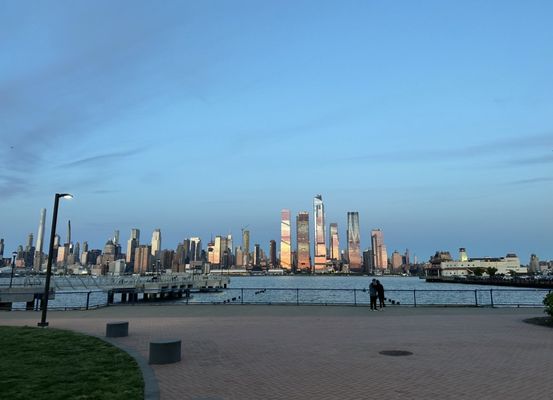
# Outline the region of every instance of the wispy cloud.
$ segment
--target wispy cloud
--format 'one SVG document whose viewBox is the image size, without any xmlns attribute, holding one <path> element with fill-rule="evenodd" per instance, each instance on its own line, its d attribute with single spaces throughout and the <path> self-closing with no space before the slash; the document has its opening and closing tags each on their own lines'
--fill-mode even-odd
<svg viewBox="0 0 553 400">
<path fill-rule="evenodd" d="M 512 181 L 507 184 L 509 185 L 524 185 L 538 183 L 549 182 L 553 182 L 553 177 L 537 177 L 535 178 L 531 178 L 519 180 Z"/>
<path fill-rule="evenodd" d="M 113 161 L 123 158 L 133 156 L 145 150 L 143 149 L 133 149 L 133 150 L 118 152 L 107 153 L 84 158 L 76 160 L 66 163 L 59 165 L 59 168 L 75 167 L 82 166 L 95 166 L 98 164 L 102 164 Z"/>
</svg>

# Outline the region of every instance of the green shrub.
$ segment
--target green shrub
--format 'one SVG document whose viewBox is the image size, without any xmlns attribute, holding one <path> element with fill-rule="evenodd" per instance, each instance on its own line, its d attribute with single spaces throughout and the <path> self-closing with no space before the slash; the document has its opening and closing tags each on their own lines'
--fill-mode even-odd
<svg viewBox="0 0 553 400">
<path fill-rule="evenodd" d="M 551 317 L 553 317 L 553 292 L 545 296 L 543 303 L 545 306 L 545 312 Z"/>
</svg>

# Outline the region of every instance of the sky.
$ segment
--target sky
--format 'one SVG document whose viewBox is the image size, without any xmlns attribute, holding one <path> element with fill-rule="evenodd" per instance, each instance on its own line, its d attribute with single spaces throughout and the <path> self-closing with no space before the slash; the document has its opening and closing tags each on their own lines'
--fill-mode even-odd
<svg viewBox="0 0 553 400">
<path fill-rule="evenodd" d="M 100 249 L 118 228 L 125 243 L 132 227 L 141 229 L 141 242 L 148 242 L 154 229 L 161 228 L 164 248 L 174 248 L 184 237 L 201 236 L 205 244 L 211 236 L 233 233 L 236 245 L 243 226 L 251 231 L 251 241 L 267 249 L 269 240 L 280 238 L 280 209 L 313 212 L 313 195 L 322 194 L 325 203 L 327 223 L 338 222 L 342 249 L 346 246 L 346 212 L 359 211 L 362 249 L 370 246 L 370 229 L 382 228 L 389 253 L 406 249 L 423 261 L 439 249 L 457 254 L 458 247 L 466 247 L 470 256 L 502 256 L 515 251 L 525 264 L 533 252 L 543 259 L 553 259 L 553 30 L 551 1 L 350 1 L 129 1 L 0 1 L 0 235 L 5 239 L 7 252 L 24 243 L 29 232 L 36 236 L 41 208 L 47 208 L 47 238 L 55 192 L 72 192 L 74 199 L 60 203 L 58 233 L 65 237 L 67 220 L 71 219 L 73 239 Z"/>
</svg>

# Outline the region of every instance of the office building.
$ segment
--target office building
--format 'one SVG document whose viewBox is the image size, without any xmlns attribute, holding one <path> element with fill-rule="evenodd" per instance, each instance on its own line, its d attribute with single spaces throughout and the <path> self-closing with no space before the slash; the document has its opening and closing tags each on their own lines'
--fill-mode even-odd
<svg viewBox="0 0 553 400">
<path fill-rule="evenodd" d="M 374 267 L 376 271 L 382 273 L 388 269 L 388 261 L 387 252 L 383 237 L 383 233 L 380 229 L 376 229 L 371 231 L 371 240 L 372 248 L 374 259 Z"/>
<path fill-rule="evenodd" d="M 155 257 L 157 253 L 161 250 L 161 242 L 162 238 L 161 237 L 161 233 L 160 229 L 155 229 L 152 235 L 151 246 L 151 255 Z"/>
<path fill-rule="evenodd" d="M 130 237 L 127 243 L 126 260 L 127 264 L 131 265 L 132 266 L 134 262 L 135 253 L 135 249 L 139 246 L 140 234 L 140 230 L 136 228 L 132 228 L 131 231 Z"/>
<path fill-rule="evenodd" d="M 338 231 L 338 227 L 337 223 L 332 223 L 330 224 L 329 235 L 329 258 L 334 261 L 335 261 L 339 260 L 340 256 L 339 243 Z"/>
<path fill-rule="evenodd" d="M 33 264 L 34 271 L 40 271 L 41 267 L 44 257 L 43 251 L 44 241 L 44 234 L 46 214 L 46 210 L 44 207 L 41 211 L 39 222 L 38 231 Z"/>
<path fill-rule="evenodd" d="M 360 237 L 359 216 L 358 212 L 347 212 L 347 222 L 348 226 L 347 231 L 347 257 L 349 266 L 349 270 L 353 272 L 362 272 L 361 256 L 360 241 Z"/>
<path fill-rule="evenodd" d="M 311 271 L 310 243 L 309 236 L 309 213 L 305 211 L 298 213 L 296 220 L 297 242 L 296 255 L 297 259 L 296 263 L 296 267 L 298 271 L 303 271 L 307 272 Z"/>
<path fill-rule="evenodd" d="M 326 244 L 325 222 L 324 203 L 323 205 L 322 195 L 316 195 L 313 200 L 314 216 L 314 267 L 315 271 L 322 271 L 326 270 L 327 253 Z"/>
<path fill-rule="evenodd" d="M 269 247 L 269 265 L 271 268 L 275 268 L 277 265 L 276 243 L 276 241 L 274 240 L 270 240 Z"/>
<path fill-rule="evenodd" d="M 143 274 L 151 270 L 152 263 L 151 246 L 149 245 L 140 245 L 136 247 L 134 260 L 133 273 L 139 274 Z"/>
<path fill-rule="evenodd" d="M 281 268 L 291 271 L 292 267 L 291 236 L 291 234 L 290 209 L 283 209 L 281 212 L 281 234 L 280 257 L 280 262 Z"/>
</svg>

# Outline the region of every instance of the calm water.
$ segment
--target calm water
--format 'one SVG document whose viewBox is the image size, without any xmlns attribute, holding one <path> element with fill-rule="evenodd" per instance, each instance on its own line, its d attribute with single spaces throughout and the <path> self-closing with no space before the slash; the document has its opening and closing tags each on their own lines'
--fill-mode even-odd
<svg viewBox="0 0 553 400">
<path fill-rule="evenodd" d="M 264 304 L 348 304 L 369 305 L 369 297 L 367 289 L 373 277 L 347 276 L 253 276 L 249 277 L 231 277 L 230 287 L 220 292 L 212 293 L 194 293 L 190 300 L 180 299 L 172 302 L 178 304 L 182 303 L 199 304 L 203 303 Z M 410 306 L 437 305 L 479 305 L 510 306 L 542 306 L 543 299 L 548 290 L 510 288 L 482 285 L 469 285 L 446 283 L 428 283 L 416 277 L 377 277 L 385 287 L 387 303 L 392 306 L 392 301 L 397 304 Z M 90 308 L 107 305 L 107 294 L 101 291 L 86 292 L 68 291 L 57 291 L 55 299 L 50 301 L 49 305 L 52 309 L 79 308 L 86 308 L 87 300 Z M 14 308 L 21 309 L 25 308 L 25 303 L 15 303 Z M 116 296 L 115 302 L 121 298 Z"/>
</svg>

